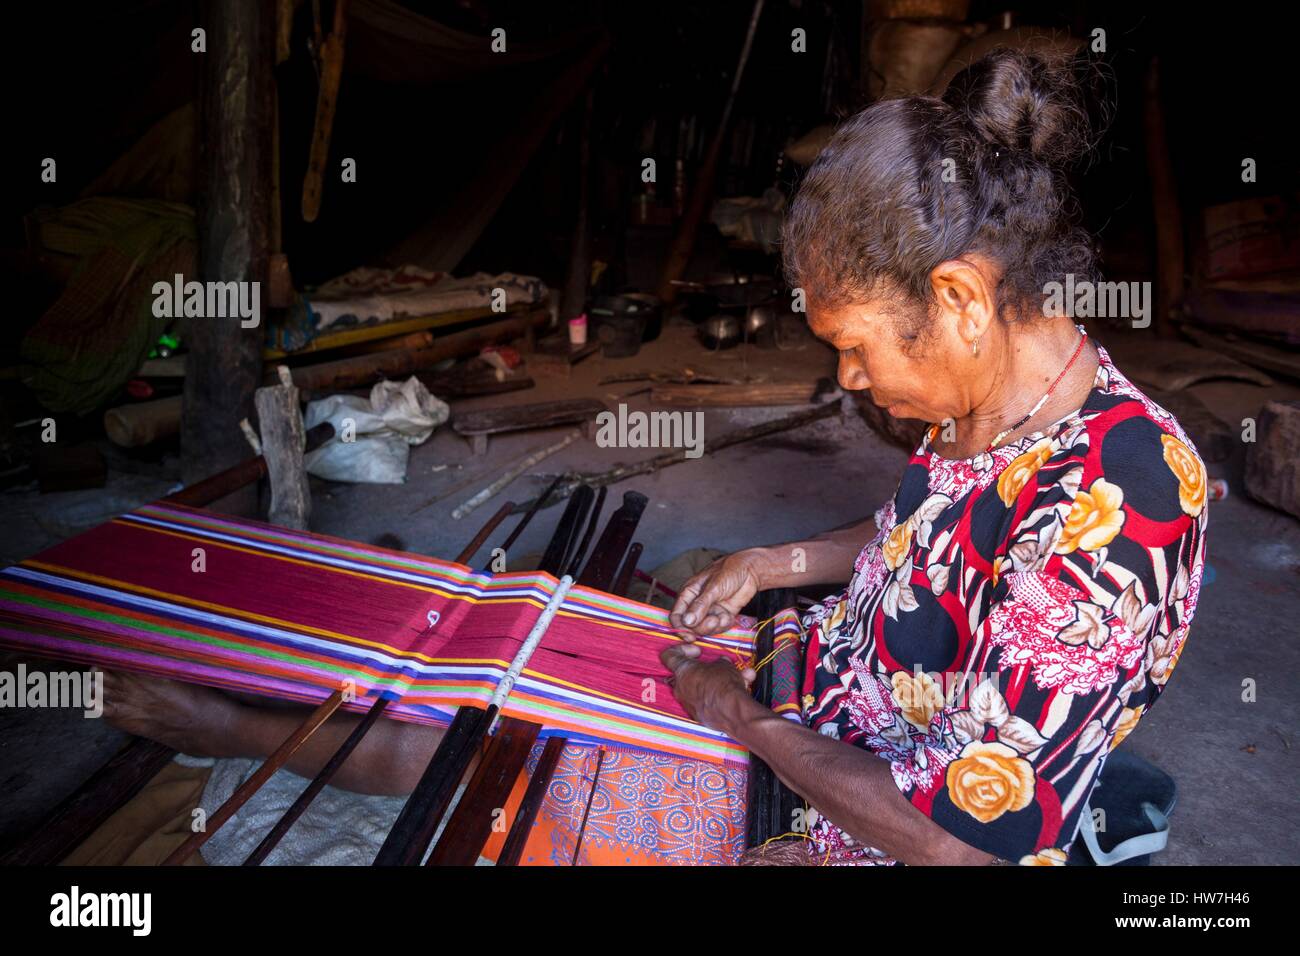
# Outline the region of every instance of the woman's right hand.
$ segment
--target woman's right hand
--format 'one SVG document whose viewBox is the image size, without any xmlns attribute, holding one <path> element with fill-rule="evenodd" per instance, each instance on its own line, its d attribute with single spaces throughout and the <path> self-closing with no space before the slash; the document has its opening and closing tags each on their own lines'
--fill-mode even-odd
<svg viewBox="0 0 1300 956">
<path fill-rule="evenodd" d="M 766 562 L 762 549 L 747 549 L 719 559 L 688 580 L 679 594 L 670 615 L 670 624 L 689 635 L 706 636 L 723 632 L 732 626 L 736 616 L 763 587 L 763 569 Z"/>
</svg>

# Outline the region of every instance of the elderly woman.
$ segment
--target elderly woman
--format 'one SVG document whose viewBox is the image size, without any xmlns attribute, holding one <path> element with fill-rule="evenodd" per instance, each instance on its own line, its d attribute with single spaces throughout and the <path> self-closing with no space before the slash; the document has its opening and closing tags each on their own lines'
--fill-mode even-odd
<svg viewBox="0 0 1300 956">
<path fill-rule="evenodd" d="M 1092 244 L 1070 222 L 1064 165 L 1087 148 L 1084 117 L 1072 85 L 1041 61 L 999 52 L 960 74 L 945 97 L 882 101 L 848 122 L 824 150 L 792 206 L 786 237 L 787 272 L 806 297 L 810 327 L 837 350 L 843 387 L 866 390 L 893 415 L 935 422 L 905 470 L 895 497 L 869 521 L 810 540 L 731 554 L 688 583 L 671 617 L 690 636 L 723 631 L 758 589 L 853 580 L 806 615 L 800 647 L 799 692 L 800 723 L 784 719 L 755 703 L 734 665 L 704 662 L 690 640 L 664 655 L 677 698 L 692 715 L 752 749 L 817 812 L 801 859 L 905 863 L 1063 862 L 1105 757 L 1150 707 L 1174 668 L 1196 604 L 1203 567 L 1205 470 L 1176 421 L 1136 390 L 1068 317 L 1043 315 L 1046 283 L 1094 278 Z M 565 748 L 530 837 L 524 862 L 730 863 L 741 855 L 746 772 L 634 749 L 575 744 Z M 105 716 L 116 725 L 194 755 L 265 757 L 299 726 L 302 715 L 201 687 L 124 674 L 107 675 Z M 383 721 L 366 737 L 334 779 L 335 786 L 377 795 L 409 793 L 442 735 L 419 725 Z M 288 769 L 313 776 L 360 719 L 336 716 L 289 759 Z"/>
<path fill-rule="evenodd" d="M 757 590 L 850 580 L 847 589 L 814 607 L 804 618 L 799 722 L 782 719 L 753 701 L 738 670 L 725 663 L 702 663 L 691 643 L 664 652 L 677 698 L 697 720 L 725 732 L 760 756 L 814 811 L 807 856 L 817 861 L 935 863 L 1063 863 L 1103 762 L 1157 699 L 1179 658 L 1196 605 L 1203 570 L 1206 488 L 1204 467 L 1177 421 L 1137 390 L 1069 317 L 1043 314 L 1047 283 L 1095 278 L 1093 244 L 1071 221 L 1065 165 L 1088 149 L 1085 114 L 1067 76 L 1035 58 L 998 51 L 957 76 L 942 99 L 916 97 L 880 102 L 845 123 L 812 166 L 790 211 L 785 237 L 786 274 L 805 295 L 812 332 L 838 350 L 840 385 L 864 390 L 891 415 L 933 422 L 905 469 L 895 496 L 868 521 L 805 541 L 741 550 L 688 581 L 671 615 L 675 625 L 700 637 L 726 628 Z"/>
</svg>

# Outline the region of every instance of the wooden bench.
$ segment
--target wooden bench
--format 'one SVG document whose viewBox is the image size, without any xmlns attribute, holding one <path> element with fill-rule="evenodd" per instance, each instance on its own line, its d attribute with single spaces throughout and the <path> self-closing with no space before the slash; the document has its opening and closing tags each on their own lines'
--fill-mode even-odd
<svg viewBox="0 0 1300 956">
<path fill-rule="evenodd" d="M 475 455 L 486 454 L 489 435 L 518 431 L 581 423 L 587 438 L 595 438 L 596 416 L 607 409 L 604 403 L 596 399 L 573 399 L 476 410 L 457 414 L 452 423 L 452 429 L 468 440 Z"/>
</svg>

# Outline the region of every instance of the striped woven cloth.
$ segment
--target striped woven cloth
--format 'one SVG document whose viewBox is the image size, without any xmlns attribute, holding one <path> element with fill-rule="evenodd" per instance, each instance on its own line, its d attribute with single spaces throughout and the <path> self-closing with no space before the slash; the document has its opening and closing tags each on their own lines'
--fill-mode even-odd
<svg viewBox="0 0 1300 956">
<path fill-rule="evenodd" d="M 362 711 L 381 693 L 393 699 L 386 713 L 399 720 L 445 724 L 458 705 L 484 707 L 557 585 L 555 577 L 538 572 L 484 573 L 458 564 L 170 505 L 155 504 L 132 512 L 0 572 L 0 644 L 46 656 L 305 702 L 319 702 L 341 686 L 350 693 L 345 708 Z M 571 589 L 501 711 L 541 724 L 545 735 L 562 735 L 577 741 L 625 745 L 717 763 L 746 760 L 746 753 L 734 741 L 689 719 L 666 687 L 658 653 L 677 639 L 663 610 L 581 586 Z M 755 636 L 753 620 L 700 643 L 706 658 L 750 659 Z M 799 632 L 796 615 L 789 611 L 775 620 L 777 639 Z"/>
</svg>

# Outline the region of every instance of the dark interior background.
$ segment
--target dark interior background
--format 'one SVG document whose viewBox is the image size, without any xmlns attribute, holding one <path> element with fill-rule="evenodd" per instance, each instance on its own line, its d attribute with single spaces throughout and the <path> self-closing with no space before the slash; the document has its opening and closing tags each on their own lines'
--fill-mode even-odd
<svg viewBox="0 0 1300 956">
<path fill-rule="evenodd" d="M 1098 2 L 996 4 L 973 2 L 970 21 L 1013 10 L 1018 24 L 1037 24 L 1087 35 L 1098 25 L 1107 31 L 1114 121 L 1096 160 L 1079 180 L 1088 225 L 1099 234 L 1110 273 L 1149 272 L 1155 243 L 1142 137 L 1142 83 L 1150 56 L 1161 57 L 1169 133 L 1184 211 L 1258 192 L 1288 192 L 1298 180 L 1300 158 L 1292 148 L 1294 8 L 1253 5 L 1248 16 L 1175 5 Z M 189 50 L 189 30 L 200 21 L 200 4 L 175 0 L 75 3 L 14 4 L 3 62 L 9 135 L 3 154 L 6 187 L 0 200 L 0 269 L 10 294 L 0 344 L 7 354 L 58 291 L 23 263 L 23 216 L 37 206 L 67 203 L 158 119 L 197 96 L 201 58 Z M 505 69 L 460 75 L 421 87 L 396 86 L 346 68 L 331 147 L 332 169 L 345 154 L 358 158 L 358 183 L 345 187 L 327 178 L 321 218 L 307 225 L 295 214 L 314 111 L 316 79 L 301 47 L 310 28 L 310 4 L 301 5 L 296 24 L 293 56 L 278 69 L 284 193 L 284 245 L 299 285 L 313 285 L 358 265 L 372 263 L 464 184 L 465 173 L 491 149 L 531 84 Z M 722 105 L 751 6 L 744 0 L 676 0 L 650 5 L 597 0 L 406 0 L 411 10 L 472 34 L 504 26 L 512 43 L 551 42 L 604 30 L 613 45 L 596 78 L 593 129 L 593 255 L 611 262 L 603 284 L 616 288 L 636 283 L 626 269 L 629 213 L 643 156 L 658 158 L 660 202 L 668 202 L 683 114 L 697 117 L 687 157 L 688 170 L 701 158 Z M 868 102 L 859 80 L 862 4 L 854 0 L 772 0 L 765 8 L 716 188 L 719 195 L 758 195 L 766 187 L 794 188 L 799 169 L 781 158 L 783 144 L 820 122 L 845 117 Z M 562 286 L 575 212 L 580 98 L 548 132 L 498 212 L 457 269 L 527 272 Z M 790 30 L 799 25 L 809 33 L 807 55 L 788 56 Z M 1246 155 L 1258 160 L 1259 184 L 1242 184 L 1239 165 Z M 40 182 L 41 157 L 58 156 L 58 183 Z"/>
</svg>

